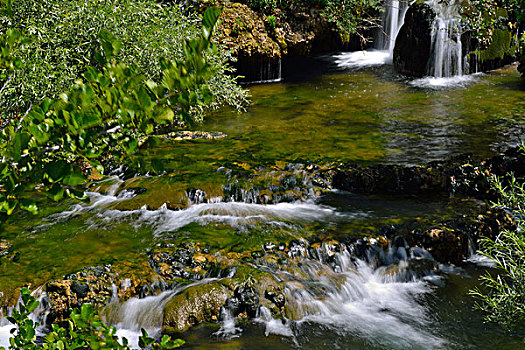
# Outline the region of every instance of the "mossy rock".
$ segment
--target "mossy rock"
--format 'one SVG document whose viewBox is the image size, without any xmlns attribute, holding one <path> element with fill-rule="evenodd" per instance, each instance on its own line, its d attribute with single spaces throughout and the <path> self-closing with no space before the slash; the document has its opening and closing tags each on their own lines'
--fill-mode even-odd
<svg viewBox="0 0 525 350">
<path fill-rule="evenodd" d="M 233 292 L 218 281 L 213 283 L 199 285 L 190 287 L 174 297 L 166 304 L 163 323 L 163 327 L 175 331 L 183 332 L 196 325 L 205 322 L 218 322 L 221 308 L 229 297 L 233 296 Z"/>
<path fill-rule="evenodd" d="M 238 3 L 228 3 L 223 9 L 221 16 L 221 23 L 218 30 L 218 40 L 235 54 L 248 57 L 253 56 L 263 56 L 269 58 L 279 58 L 281 54 L 279 45 L 271 39 L 266 30 L 263 18 L 246 5 Z"/>
<path fill-rule="evenodd" d="M 512 44 L 512 33 L 508 30 L 495 29 L 493 33 L 491 38 L 491 42 L 486 50 L 482 50 L 476 51 L 477 56 L 482 63 L 491 60 L 503 59 L 507 55 L 514 56 L 516 51 L 516 46 Z"/>
</svg>

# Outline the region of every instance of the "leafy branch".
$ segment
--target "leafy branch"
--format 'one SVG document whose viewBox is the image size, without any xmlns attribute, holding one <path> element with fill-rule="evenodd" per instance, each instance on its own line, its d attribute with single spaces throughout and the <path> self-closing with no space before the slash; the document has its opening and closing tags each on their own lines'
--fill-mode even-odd
<svg viewBox="0 0 525 350">
<path fill-rule="evenodd" d="M 209 8 L 204 14 L 201 34 L 196 38 L 183 41 L 183 59 L 161 59 L 162 79 L 158 84 L 141 76 L 135 66 L 122 63 L 115 60 L 122 44 L 110 32 L 102 31 L 98 36 L 101 49 L 94 57 L 100 69 L 88 66 L 82 80 L 77 80 L 70 91 L 62 94 L 56 100 L 46 99 L 39 104 L 35 104 L 20 121 L 11 120 L 0 133 L 0 212 L 10 215 L 18 208 L 36 213 L 38 209 L 32 195 L 37 187 L 51 199 L 57 201 L 64 197 L 84 198 L 84 186 L 88 178 L 85 164 L 103 174 L 102 160 L 112 158 L 119 162 L 133 162 L 132 155 L 136 153 L 140 136 L 152 134 L 160 125 L 194 124 L 190 109 L 197 105 L 209 103 L 213 97 L 206 82 L 216 73 L 206 57 L 217 49 L 209 42 L 221 11 L 216 8 Z M 14 30 L 0 38 L 0 66 L 15 72 L 17 63 L 9 60 L 14 47 L 23 42 L 23 35 Z"/>
<path fill-rule="evenodd" d="M 53 323 L 52 331 L 45 335 L 43 345 L 36 344 L 36 334 L 39 324 L 30 319 L 30 314 L 38 307 L 39 303 L 26 287 L 21 292 L 21 301 L 18 307 L 13 310 L 12 315 L 7 319 L 16 327 L 10 332 L 14 335 L 10 339 L 10 349 L 25 349 L 30 350 L 47 349 L 70 350 L 77 349 L 110 350 L 126 350 L 131 349 L 126 338 L 119 339 L 116 335 L 116 328 L 103 323 L 95 309 L 91 304 L 83 304 L 80 310 L 72 310 L 70 316 L 67 327 L 62 327 Z M 145 330 L 141 329 L 142 334 L 139 339 L 139 345 L 141 349 L 155 349 L 160 350 L 177 348 L 184 344 L 183 339 L 172 340 L 167 334 L 159 341 L 149 337 Z"/>
</svg>

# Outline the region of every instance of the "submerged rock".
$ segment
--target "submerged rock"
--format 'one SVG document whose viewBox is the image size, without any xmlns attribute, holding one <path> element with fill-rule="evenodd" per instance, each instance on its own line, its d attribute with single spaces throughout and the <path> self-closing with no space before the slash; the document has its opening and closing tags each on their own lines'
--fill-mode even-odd
<svg viewBox="0 0 525 350">
<path fill-rule="evenodd" d="M 479 199 L 497 200 L 498 194 L 491 186 L 491 179 L 495 176 L 505 176 L 509 173 L 513 173 L 518 177 L 525 176 L 525 156 L 519 148 L 513 148 L 500 155 L 481 161 L 476 161 L 467 156 L 456 157 L 445 162 L 433 162 L 423 166 L 376 165 L 364 167 L 348 164 L 342 165 L 332 171 L 332 188 L 358 193 L 417 194 L 435 192 L 456 193 Z"/>
</svg>

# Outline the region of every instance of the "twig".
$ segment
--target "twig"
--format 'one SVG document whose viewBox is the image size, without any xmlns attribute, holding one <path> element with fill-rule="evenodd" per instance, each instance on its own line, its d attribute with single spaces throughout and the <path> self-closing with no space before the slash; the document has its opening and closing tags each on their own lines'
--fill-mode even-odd
<svg viewBox="0 0 525 350">
<path fill-rule="evenodd" d="M 0 95 L 1 95 L 7 86 L 13 78 L 15 73 L 13 72 L 9 77 L 8 79 L 3 86 L 1 90 L 0 88 Z"/>
<path fill-rule="evenodd" d="M 16 130 L 17 133 L 20 129 L 22 125 L 22 123 L 24 119 L 28 114 L 32 108 L 32 106 L 33 102 L 31 100 L 30 105 L 23 116 L 20 118 L 18 126 Z"/>
</svg>

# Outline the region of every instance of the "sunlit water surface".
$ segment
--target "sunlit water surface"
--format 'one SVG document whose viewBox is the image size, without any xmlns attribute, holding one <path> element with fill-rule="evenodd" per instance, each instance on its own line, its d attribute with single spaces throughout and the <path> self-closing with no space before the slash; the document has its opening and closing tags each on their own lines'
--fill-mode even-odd
<svg viewBox="0 0 525 350">
<path fill-rule="evenodd" d="M 202 126 L 201 130 L 225 132 L 229 137 L 220 140 L 159 141 L 143 154 L 148 158 L 160 158 L 171 173 L 163 176 L 144 176 L 123 182 L 116 180 L 107 194 L 91 193 L 89 203 L 66 202 L 56 206 L 46 203 L 40 216 L 20 214 L 13 217 L 3 226 L 2 238 L 9 240 L 20 254 L 19 262 L 0 265 L 0 289 L 11 291 L 26 283 L 36 286 L 87 266 L 124 263 L 131 267 L 144 261 L 146 249 L 161 241 L 182 242 L 191 240 L 206 242 L 211 248 L 224 250 L 257 248 L 267 241 L 288 241 L 293 238 L 373 236 L 380 227 L 406 221 L 456 217 L 480 206 L 478 202 L 445 196 L 366 196 L 337 192 L 299 202 L 262 205 L 239 203 L 214 203 L 195 205 L 183 211 L 168 210 L 162 205 L 190 188 L 202 188 L 209 192 L 217 191 L 225 180 L 224 173 L 215 171 L 221 167 L 241 166 L 248 169 L 290 162 L 326 162 L 347 161 L 361 163 L 420 164 L 468 153 L 479 159 L 518 144 L 525 130 L 525 87 L 514 67 L 491 73 L 443 79 L 427 78 L 411 80 L 394 74 L 383 51 L 334 55 L 292 64 L 296 70 L 289 70 L 284 83 L 250 86 L 253 102 L 246 113 L 239 114 L 226 109 L 209 116 Z M 318 312 L 297 323 L 287 324 L 267 318 L 263 311 L 255 323 L 232 325 L 241 329 L 234 337 L 220 338 L 216 328 L 201 327 L 186 334 L 189 349 L 286 349 L 293 347 L 308 349 L 407 349 L 509 349 L 524 348 L 521 333 L 509 334 L 492 325 L 484 325 L 480 314 L 472 310 L 473 302 L 467 291 L 475 285 L 482 268 L 472 266 L 464 269 L 445 267 L 435 281 L 421 279 L 386 282 L 364 265 L 357 275 L 349 279 L 362 294 L 360 299 L 332 298 L 317 306 L 338 309 L 335 313 Z M 137 195 L 115 190 L 124 185 L 146 188 L 146 193 Z M 9 328 L 0 323 L 0 338 L 5 343 Z M 120 333 L 136 339 L 136 333 L 122 325 Z"/>
</svg>

